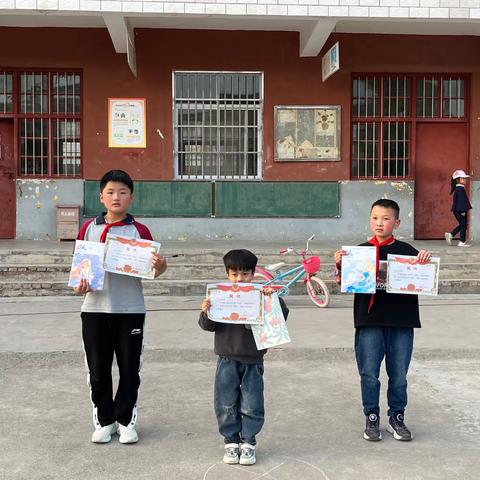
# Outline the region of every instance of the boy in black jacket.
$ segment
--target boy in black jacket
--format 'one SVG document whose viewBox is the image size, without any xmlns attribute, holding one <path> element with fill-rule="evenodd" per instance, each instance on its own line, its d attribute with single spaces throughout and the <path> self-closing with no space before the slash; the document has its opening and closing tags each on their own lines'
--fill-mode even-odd
<svg viewBox="0 0 480 480">
<path fill-rule="evenodd" d="M 421 328 L 417 295 L 387 293 L 385 284 L 378 277 L 380 263 L 387 260 L 387 254 L 417 256 L 420 263 L 428 263 L 432 254 L 426 250 L 419 251 L 409 244 L 395 239 L 392 234 L 399 225 L 399 205 L 393 200 L 381 199 L 372 204 L 370 216 L 370 228 L 374 237 L 360 246 L 375 246 L 377 251 L 377 285 L 375 294 L 354 294 L 355 351 L 358 369 L 360 375 L 363 410 L 366 417 L 365 439 L 371 441 L 379 441 L 382 437 L 379 426 L 380 367 L 384 358 L 389 379 L 387 392 L 389 421 L 387 429 L 397 440 L 408 441 L 414 437 L 404 422 L 404 413 L 407 403 L 407 375 L 413 348 L 414 328 Z M 342 249 L 335 253 L 338 280 L 341 267 L 341 257 L 348 253 Z"/>
<path fill-rule="evenodd" d="M 267 350 L 258 350 L 250 326 L 213 322 L 207 316 L 211 304 L 208 297 L 202 303 L 199 324 L 202 329 L 215 332 L 214 350 L 218 357 L 214 390 L 214 405 L 220 434 L 224 437 L 225 451 L 223 462 L 231 464 L 253 465 L 256 461 L 255 447 L 256 443 L 256 436 L 260 431 L 264 423 L 263 371 L 264 373 L 263 358 Z M 231 250 L 223 258 L 228 280 L 233 283 L 242 282 L 247 283 L 252 282 L 258 258 L 249 250 Z M 284 301 L 280 299 L 283 314 L 286 320 L 288 314 L 288 309 Z"/>
</svg>

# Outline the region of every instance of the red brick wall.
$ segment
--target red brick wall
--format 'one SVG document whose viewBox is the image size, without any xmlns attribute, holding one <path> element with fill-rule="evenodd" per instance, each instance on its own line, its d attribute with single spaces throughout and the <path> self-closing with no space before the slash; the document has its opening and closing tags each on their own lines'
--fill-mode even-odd
<svg viewBox="0 0 480 480">
<path fill-rule="evenodd" d="M 83 145 L 84 159 L 83 170 L 85 178 L 94 179 L 112 167 L 127 169 L 135 179 L 149 179 L 168 180 L 173 178 L 172 143 L 172 70 L 243 70 L 264 72 L 264 179 L 269 180 L 333 180 L 349 178 L 350 150 L 350 90 L 351 72 L 447 72 L 472 73 L 470 117 L 471 121 L 470 152 L 471 166 L 476 170 L 480 162 L 480 56 L 480 37 L 438 37 L 397 35 L 333 34 L 324 49 L 340 39 L 340 54 L 341 70 L 323 84 L 321 80 L 321 57 L 300 59 L 297 32 L 243 32 L 145 29 L 136 31 L 138 78 L 133 78 L 123 54 L 116 54 L 106 29 L 80 29 L 0 28 L 0 45 L 10 45 L 0 50 L 0 67 L 82 68 L 84 85 Z M 290 104 L 336 104 L 342 106 L 342 160 L 338 162 L 274 163 L 273 106 Z M 147 149 L 107 149 L 107 97 L 147 97 Z M 163 132 L 164 140 L 156 132 L 157 128 Z"/>
</svg>

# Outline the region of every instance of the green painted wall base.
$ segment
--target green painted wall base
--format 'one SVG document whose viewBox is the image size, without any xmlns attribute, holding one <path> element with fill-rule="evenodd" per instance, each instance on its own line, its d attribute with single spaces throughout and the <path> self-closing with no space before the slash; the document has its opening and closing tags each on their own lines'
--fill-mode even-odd
<svg viewBox="0 0 480 480">
<path fill-rule="evenodd" d="M 213 216 L 226 218 L 271 217 L 313 218 L 324 217 L 338 217 L 340 213 L 339 183 L 335 182 L 186 182 L 182 181 L 172 182 L 135 181 L 134 202 L 131 209 L 131 213 L 138 216 L 153 217 L 209 217 Z M 98 181 L 86 180 L 84 190 L 84 216 L 95 216 L 103 209 L 99 199 L 99 190 Z"/>
</svg>

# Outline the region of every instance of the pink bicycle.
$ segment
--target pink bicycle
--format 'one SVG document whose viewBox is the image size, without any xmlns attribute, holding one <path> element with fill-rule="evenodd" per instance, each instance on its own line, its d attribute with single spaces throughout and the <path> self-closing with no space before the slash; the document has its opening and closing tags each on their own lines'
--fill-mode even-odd
<svg viewBox="0 0 480 480">
<path fill-rule="evenodd" d="M 292 247 L 280 250 L 280 254 L 285 255 L 291 252 L 301 256 L 302 260 L 301 264 L 284 272 L 279 271 L 285 265 L 285 261 L 265 266 L 265 268 L 257 267 L 255 273 L 254 282 L 269 285 L 278 290 L 279 296 L 285 296 L 289 294 L 290 287 L 303 278 L 309 297 L 316 306 L 323 308 L 328 306 L 330 298 L 330 294 L 328 288 L 324 282 L 314 275 L 320 270 L 320 257 L 310 255 L 309 243 L 316 237 L 313 235 L 307 239 L 306 248 L 298 252 Z"/>
</svg>

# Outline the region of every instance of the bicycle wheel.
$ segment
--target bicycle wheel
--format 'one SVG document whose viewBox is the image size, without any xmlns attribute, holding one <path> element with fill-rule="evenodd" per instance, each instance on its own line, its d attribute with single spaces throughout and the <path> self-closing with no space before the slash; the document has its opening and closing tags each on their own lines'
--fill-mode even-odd
<svg viewBox="0 0 480 480">
<path fill-rule="evenodd" d="M 329 303 L 330 298 L 330 294 L 328 289 L 325 283 L 321 280 L 314 276 L 310 276 L 307 280 L 306 284 L 307 292 L 310 298 L 315 305 L 322 308 L 327 307 Z"/>
<path fill-rule="evenodd" d="M 257 267 L 252 281 L 254 283 L 262 284 L 266 283 L 270 281 L 274 278 L 272 274 L 266 270 L 260 267 Z"/>
</svg>

